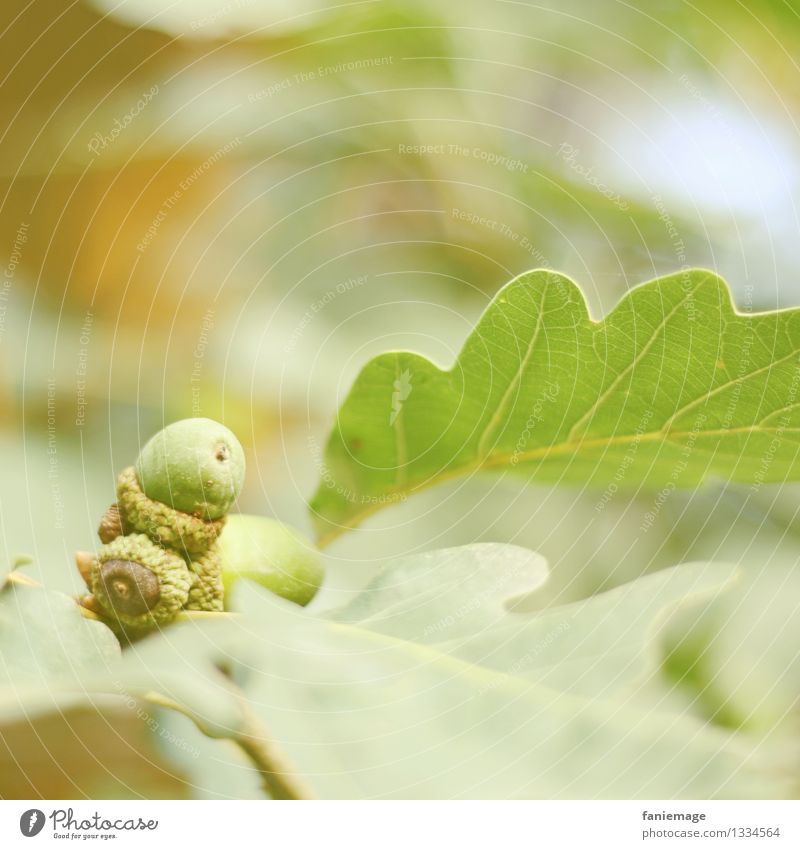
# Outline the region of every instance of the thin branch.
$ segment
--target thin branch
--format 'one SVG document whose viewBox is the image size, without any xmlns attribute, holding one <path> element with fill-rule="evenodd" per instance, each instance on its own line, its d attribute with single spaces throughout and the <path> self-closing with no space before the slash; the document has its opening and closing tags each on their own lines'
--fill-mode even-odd
<svg viewBox="0 0 800 849">
<path fill-rule="evenodd" d="M 264 790 L 272 799 L 289 800 L 314 799 L 315 795 L 298 773 L 271 737 L 256 715 L 242 690 L 225 675 L 228 686 L 237 702 L 242 718 L 242 728 L 230 738 L 247 756 L 260 776 Z M 147 692 L 143 697 L 151 703 L 177 712 L 189 718 L 201 732 L 210 737 L 219 737 L 204 725 L 203 721 L 184 706 L 156 692 Z M 225 617 L 236 617 L 237 614 L 206 611 L 182 611 L 175 619 L 181 621 Z M 6 578 L 7 583 L 33 587 L 42 587 L 41 583 L 13 570 Z M 80 598 L 75 600 L 81 615 L 88 620 L 106 622 L 103 617 L 80 603 Z"/>
<path fill-rule="evenodd" d="M 316 798 L 315 794 L 297 772 L 269 734 L 253 710 L 244 693 L 226 676 L 232 695 L 236 698 L 242 718 L 241 730 L 233 734 L 228 738 L 237 745 L 249 759 L 260 776 L 264 790 L 274 800 L 306 800 Z M 207 736 L 214 738 L 220 737 L 206 726 L 204 722 L 186 707 L 158 693 L 148 692 L 144 697 L 149 702 L 178 712 L 187 717 Z"/>
</svg>

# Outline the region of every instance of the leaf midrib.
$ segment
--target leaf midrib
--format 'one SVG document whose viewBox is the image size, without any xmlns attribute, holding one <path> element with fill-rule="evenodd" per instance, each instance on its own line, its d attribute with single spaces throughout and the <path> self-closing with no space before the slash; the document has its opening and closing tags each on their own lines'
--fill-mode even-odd
<svg viewBox="0 0 800 849">
<path fill-rule="evenodd" d="M 407 481 L 401 486 L 397 485 L 381 490 L 388 495 L 411 493 L 437 485 L 453 478 L 471 474 L 480 470 L 490 470 L 497 466 L 505 466 L 516 456 L 518 463 L 572 453 L 582 449 L 621 446 L 644 442 L 674 442 L 690 438 L 696 441 L 710 437 L 733 435 L 740 433 L 800 433 L 800 428 L 778 427 L 764 427 L 757 423 L 736 428 L 721 428 L 703 431 L 669 431 L 659 430 L 621 436 L 609 436 L 592 439 L 568 440 L 519 452 L 515 450 L 478 457 L 475 461 L 450 467 L 424 480 L 421 486 L 414 486 L 412 481 Z M 347 522 L 340 524 L 318 540 L 319 547 L 324 548 L 348 530 L 358 525 L 386 505 L 378 503 L 369 505 L 359 512 L 350 516 Z"/>
</svg>

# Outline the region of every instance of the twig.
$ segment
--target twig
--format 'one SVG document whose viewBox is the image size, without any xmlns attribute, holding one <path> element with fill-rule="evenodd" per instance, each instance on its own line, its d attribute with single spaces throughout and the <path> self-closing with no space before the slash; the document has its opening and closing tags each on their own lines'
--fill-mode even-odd
<svg viewBox="0 0 800 849">
<path fill-rule="evenodd" d="M 302 779 L 276 744 L 256 715 L 242 690 L 226 676 L 231 693 L 236 699 L 242 718 L 242 729 L 231 737 L 249 759 L 259 774 L 265 791 L 272 799 L 289 800 L 314 799 L 315 795 Z M 211 737 L 219 736 L 212 733 L 196 715 L 180 704 L 155 692 L 148 692 L 143 696 L 149 702 L 178 712 L 190 718 L 201 732 Z M 239 614 L 208 611 L 183 611 L 176 616 L 176 621 L 182 621 L 226 617 L 235 617 Z M 13 571 L 5 578 L 8 583 L 31 587 L 42 587 L 39 582 L 17 571 Z M 75 599 L 81 615 L 88 620 L 104 622 L 104 618 L 80 603 L 80 598 Z"/>
<path fill-rule="evenodd" d="M 237 685 L 227 679 L 232 694 L 236 699 L 242 716 L 242 728 L 229 738 L 244 752 L 260 775 L 264 790 L 273 800 L 307 800 L 316 798 L 313 792 L 297 772 L 271 737 L 252 709 L 245 695 Z M 153 704 L 176 711 L 192 720 L 201 732 L 210 737 L 219 737 L 204 724 L 193 712 L 182 705 L 158 693 L 150 692 L 143 696 Z"/>
</svg>

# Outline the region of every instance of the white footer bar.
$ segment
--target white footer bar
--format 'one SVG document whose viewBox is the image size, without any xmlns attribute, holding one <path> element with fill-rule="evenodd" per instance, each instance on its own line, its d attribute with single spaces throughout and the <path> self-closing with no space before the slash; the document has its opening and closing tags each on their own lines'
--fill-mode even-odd
<svg viewBox="0 0 800 849">
<path fill-rule="evenodd" d="M 743 801 L 511 801 L 507 802 L 459 801 L 269 802 L 249 801 L 0 801 L 0 847 L 82 844 L 184 849 L 259 847 L 313 847 L 359 849 L 396 849 L 524 847 L 532 849 L 658 847 L 740 847 L 780 849 L 800 847 L 800 802 Z"/>
</svg>

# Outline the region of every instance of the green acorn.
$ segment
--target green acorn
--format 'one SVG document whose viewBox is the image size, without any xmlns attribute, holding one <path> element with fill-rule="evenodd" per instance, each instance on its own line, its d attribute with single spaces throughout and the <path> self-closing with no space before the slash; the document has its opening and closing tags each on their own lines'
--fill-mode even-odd
<svg viewBox="0 0 800 849">
<path fill-rule="evenodd" d="M 235 435 L 222 424 L 206 418 L 190 418 L 170 424 L 150 439 L 141 450 L 135 465 L 136 476 L 144 494 L 149 498 L 167 505 L 177 510 L 205 520 L 216 520 L 225 516 L 237 499 L 243 484 L 245 468 L 244 452 Z"/>
<path fill-rule="evenodd" d="M 227 599 L 233 584 L 240 578 L 249 578 L 280 596 L 302 605 L 309 603 L 321 585 L 324 573 L 320 555 L 316 548 L 296 529 L 269 518 L 251 515 L 236 514 L 229 516 L 217 544 L 222 564 L 222 576 Z"/>
<path fill-rule="evenodd" d="M 201 418 L 178 421 L 156 434 L 143 448 L 134 466 L 121 471 L 117 481 L 117 500 L 104 514 L 97 533 L 104 544 L 96 555 L 78 551 L 75 561 L 91 592 L 80 603 L 119 626 L 119 631 L 137 633 L 169 622 L 181 610 L 223 611 L 224 593 L 220 554 L 216 544 L 225 523 L 225 515 L 240 493 L 244 474 L 244 453 L 235 435 L 217 422 Z"/>
<path fill-rule="evenodd" d="M 100 548 L 90 563 L 86 579 L 95 601 L 106 614 L 123 625 L 138 629 L 153 628 L 170 621 L 186 603 L 195 577 L 182 557 L 155 544 L 145 534 L 133 534 L 126 536 L 120 536 Z"/>
</svg>

